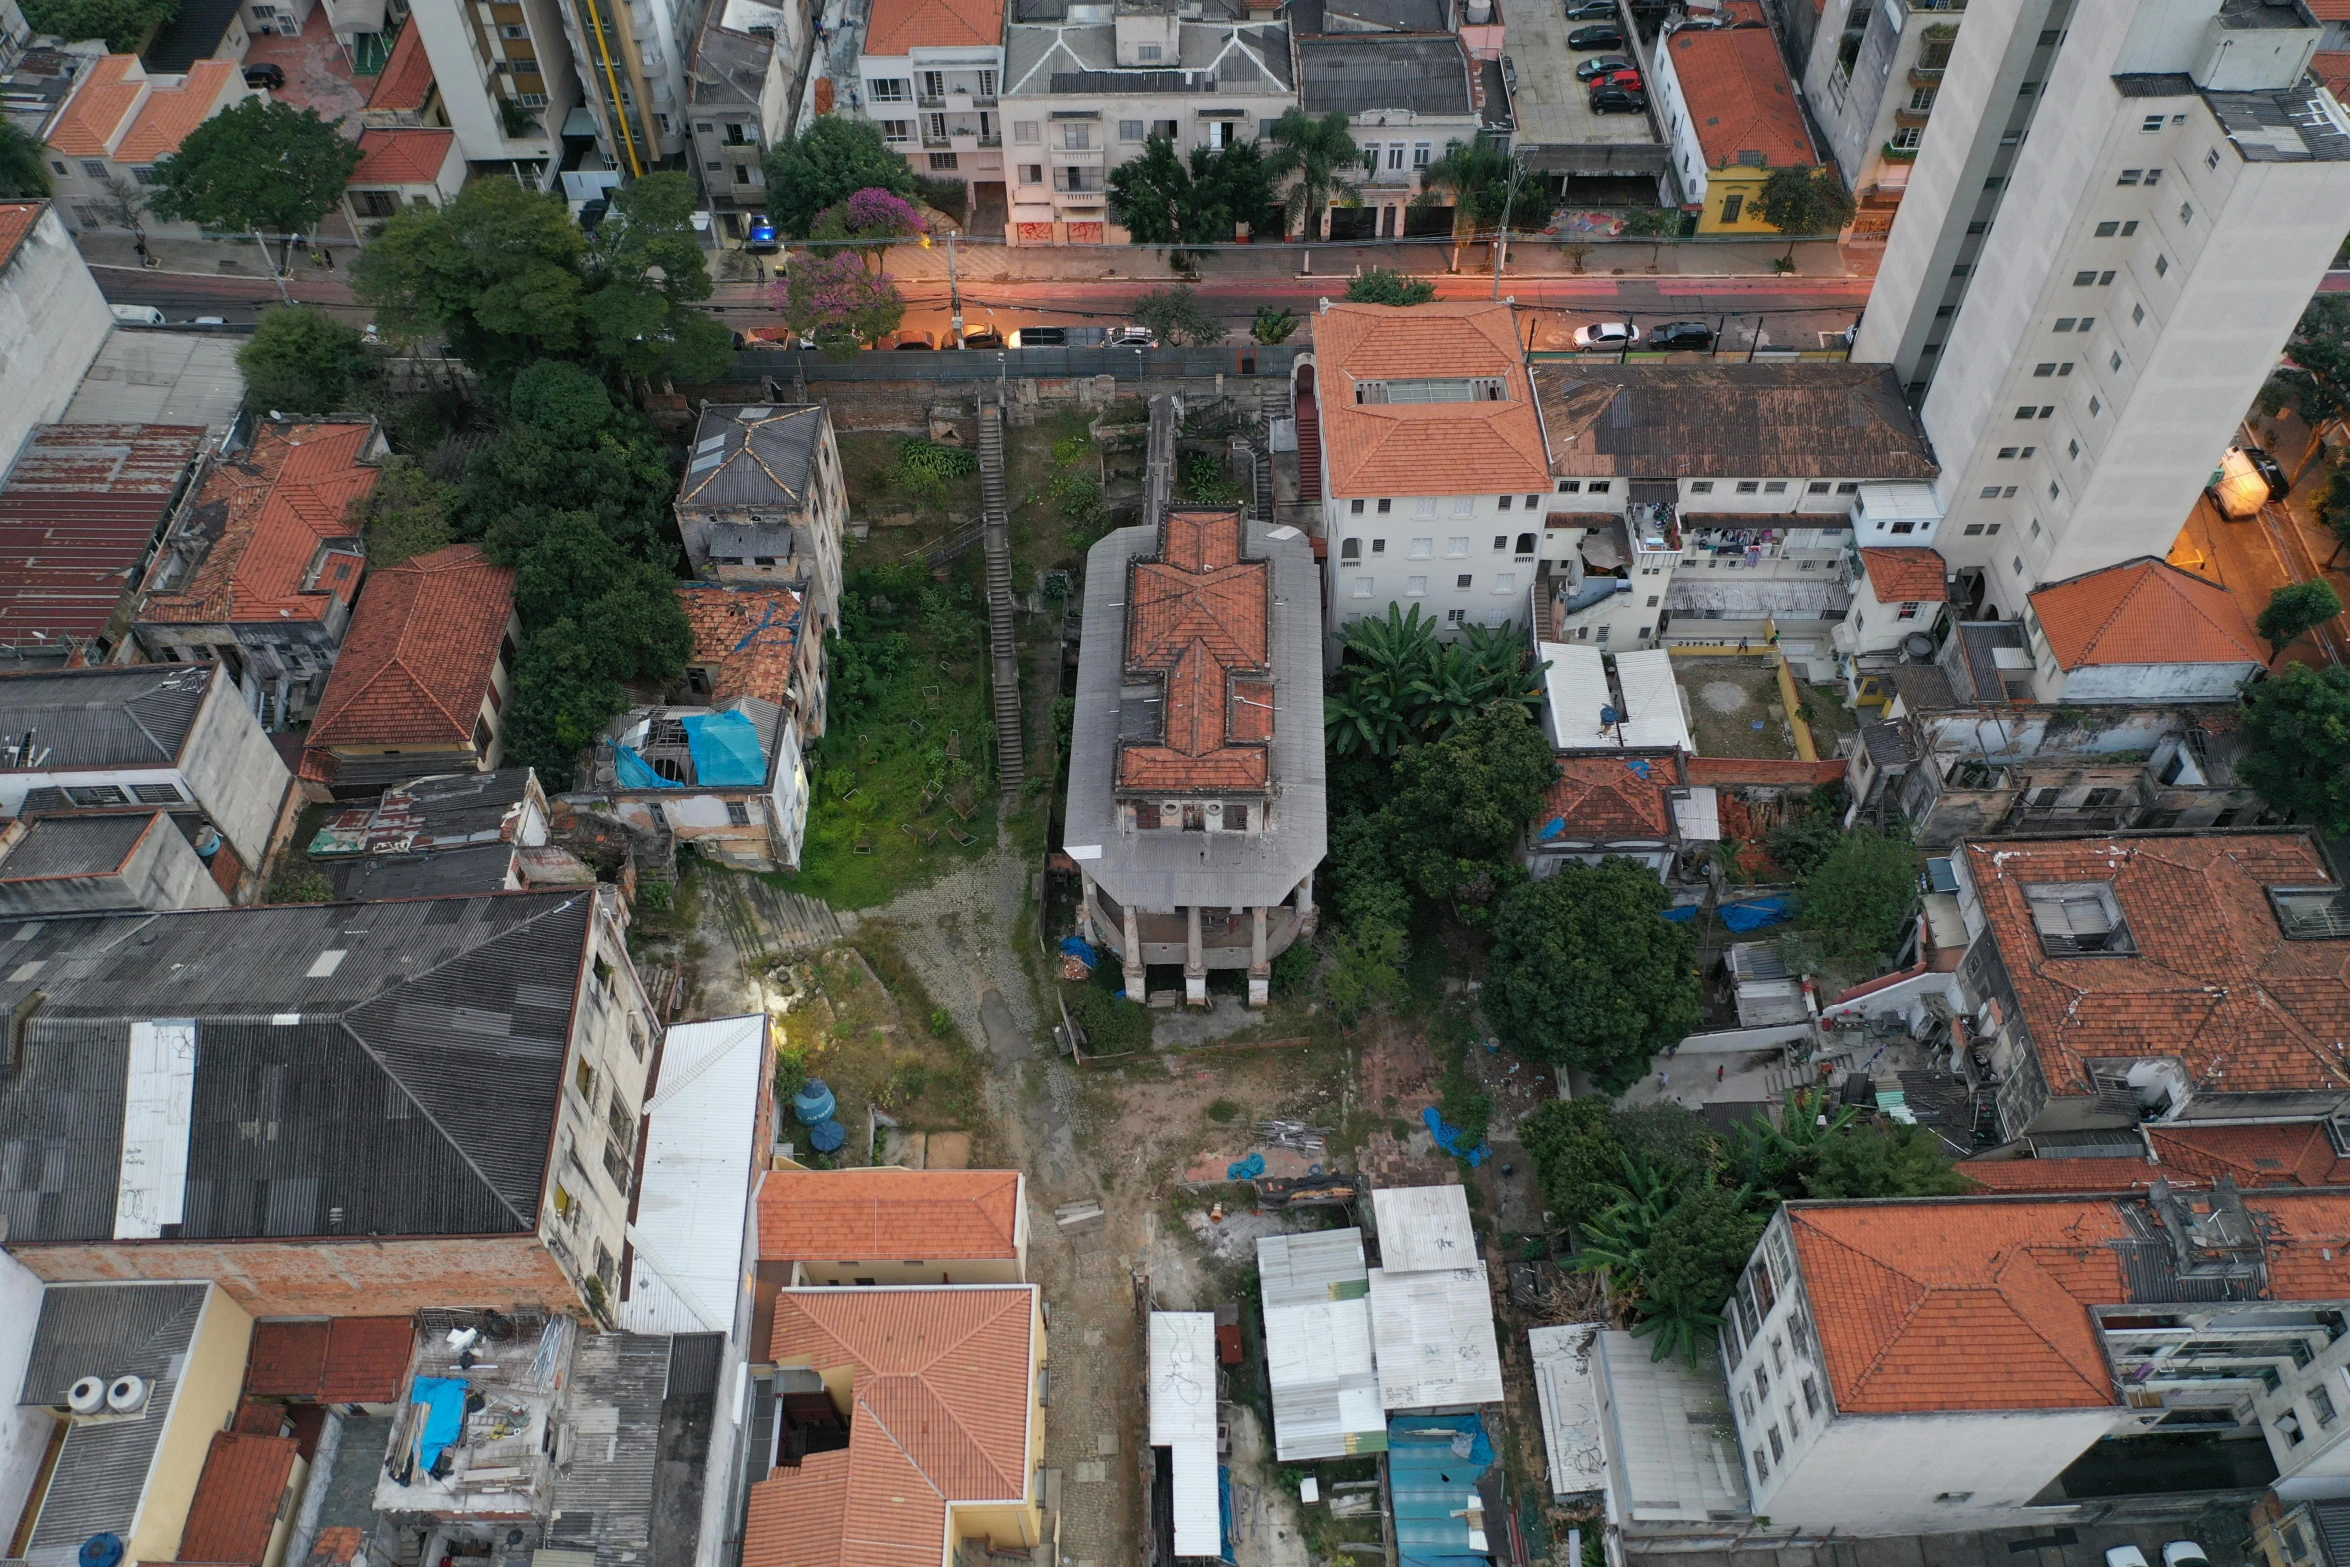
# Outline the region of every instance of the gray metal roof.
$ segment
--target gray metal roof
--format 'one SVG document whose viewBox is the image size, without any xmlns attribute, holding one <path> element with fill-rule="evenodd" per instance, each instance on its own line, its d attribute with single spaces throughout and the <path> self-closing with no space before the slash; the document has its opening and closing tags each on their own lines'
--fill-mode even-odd
<svg viewBox="0 0 2350 1567">
<path fill-rule="evenodd" d="M 0 1210 L 11 1242 L 114 1237 L 133 1024 L 193 1019 L 195 1048 L 181 1222 L 164 1232 L 184 1237 L 516 1233 L 534 1228 L 594 895 L 571 890 L 387 903 L 295 905 L 0 925 L 0 1010 L 43 997 L 24 1028 L 18 1067 L 0 1086 Z"/>
<path fill-rule="evenodd" d="M 1694 1367 L 1681 1354 L 1653 1360 L 1650 1343 L 1626 1332 L 1606 1330 L 1593 1340 L 1595 1381 L 1607 1391 L 1601 1407 L 1608 1480 L 1618 1500 L 1610 1515 L 1642 1522 L 1727 1522 L 1750 1517 L 1751 1505 L 1717 1348 L 1702 1342 Z"/>
<path fill-rule="evenodd" d="M 1116 61 L 1114 25 L 1017 24 L 1007 28 L 1005 98 L 1058 94 L 1102 97 L 1181 93 L 1226 95 L 1238 98 L 1287 97 L 1294 88 L 1288 29 L 1280 25 L 1247 26 L 1189 21 L 1180 24 L 1177 60 L 1171 66 L 1121 67 Z"/>
<path fill-rule="evenodd" d="M 50 877 L 105 876 L 119 871 L 138 843 L 163 812 L 140 814 L 103 814 L 35 819 L 17 845 L 0 862 L 0 882 Z"/>
<path fill-rule="evenodd" d="M 158 664 L 65 671 L 46 671 L 0 676 L 0 768 L 58 771 L 81 768 L 171 766 L 178 757 L 211 682 L 220 671 L 214 666 Z M 20 758 L 11 748 L 26 744 L 31 748 Z"/>
<path fill-rule="evenodd" d="M 1350 33 L 1366 31 L 1413 33 L 1442 33 L 1449 30 L 1450 9 L 1445 0 L 1290 0 L 1283 12 L 1299 38 L 1330 33 Z"/>
<path fill-rule="evenodd" d="M 735 31 L 722 25 L 725 6 L 712 7 L 704 24 L 688 74 L 689 102 L 698 109 L 742 108 L 755 110 L 760 102 L 775 47 L 774 36 Z"/>
<path fill-rule="evenodd" d="M 519 847 L 505 841 L 402 854 L 376 854 L 312 862 L 327 878 L 337 899 L 358 902 L 495 892 L 507 887 Z M 6 875 L 6 864 L 0 864 L 0 878 Z"/>
<path fill-rule="evenodd" d="M 546 1545 L 594 1552 L 599 1567 L 663 1559 L 652 1550 L 654 1512 L 660 1483 L 682 1481 L 685 1475 L 665 1476 L 662 1450 L 664 1397 L 672 1356 L 672 1339 L 667 1335 L 582 1334 L 571 1362 L 568 1416 L 573 1435 L 567 1460 L 556 1469 L 553 1516 L 546 1533 Z"/>
<path fill-rule="evenodd" d="M 827 411 L 820 405 L 710 405 L 702 415 L 679 494 L 680 509 L 730 511 L 749 508 L 791 512 L 805 508 L 814 488 L 814 468 Z"/>
<path fill-rule="evenodd" d="M 1423 115 L 1468 116 L 1475 112 L 1468 56 L 1457 35 L 1415 36 L 1372 34 L 1300 38 L 1297 48 L 1301 107 L 1313 115 L 1401 110 Z"/>
<path fill-rule="evenodd" d="M 2209 92 L 2203 97 L 2242 156 L 2249 162 L 2341 161 L 2350 158 L 2350 139 L 2323 105 L 2324 89 L 2311 77 L 2304 77 L 2296 87 L 2266 92 Z"/>
<path fill-rule="evenodd" d="M 246 388 L 234 355 L 243 339 L 202 331 L 182 332 L 144 329 L 112 331 L 75 393 L 61 423 L 139 422 L 201 425 L 216 433 L 226 430 L 241 410 Z"/>
<path fill-rule="evenodd" d="M 1319 863 L 1327 849 L 1319 581 L 1309 542 L 1296 529 L 1251 521 L 1246 524 L 1243 555 L 1273 562 L 1273 604 L 1270 634 L 1275 711 L 1270 760 L 1274 794 L 1264 831 L 1245 833 L 1144 832 L 1120 829 L 1113 790 L 1126 633 L 1124 597 L 1129 562 L 1158 548 L 1155 529 L 1143 525 L 1111 532 L 1089 551 L 1064 842 L 1069 849 L 1100 848 L 1085 868 L 1112 897 L 1139 910 L 1276 905 Z"/>
<path fill-rule="evenodd" d="M 1888 365 L 1807 362 L 1787 364 L 1541 364 L 1530 371 L 1546 430 L 1553 472 L 1559 475 L 1626 475 L 1636 480 L 1737 477 L 1931 480 L 1938 471 L 1930 443 Z"/>
</svg>

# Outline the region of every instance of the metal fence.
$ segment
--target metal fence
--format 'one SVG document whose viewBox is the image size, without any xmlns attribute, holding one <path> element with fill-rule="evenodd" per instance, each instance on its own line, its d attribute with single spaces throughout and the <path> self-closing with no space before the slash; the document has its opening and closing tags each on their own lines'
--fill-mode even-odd
<svg viewBox="0 0 2350 1567">
<path fill-rule="evenodd" d="M 1221 374 L 1241 376 L 1288 376 L 1300 349 L 1290 345 L 1265 346 L 1253 343 L 1189 348 L 1046 348 L 922 351 L 865 351 L 848 360 L 834 360 L 817 351 L 759 348 L 740 351 L 736 357 L 737 379 L 805 377 L 808 381 L 910 381 L 968 382 L 1004 378 L 1067 379 L 1109 375 L 1121 380 L 1202 379 Z"/>
</svg>

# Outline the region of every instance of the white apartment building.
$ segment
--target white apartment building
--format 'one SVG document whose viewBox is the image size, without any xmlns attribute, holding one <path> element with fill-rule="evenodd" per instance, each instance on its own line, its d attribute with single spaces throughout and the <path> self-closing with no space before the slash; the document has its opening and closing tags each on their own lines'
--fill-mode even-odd
<svg viewBox="0 0 2350 1567">
<path fill-rule="evenodd" d="M 866 111 L 882 128 L 885 141 L 931 178 L 961 180 L 968 188 L 968 220 L 971 233 L 1002 234 L 1008 208 L 999 97 L 1005 67 L 1003 0 L 876 0 L 857 65 Z"/>
<path fill-rule="evenodd" d="M 1013 245 L 1125 243 L 1127 236 L 1107 212 L 1107 171 L 1139 155 L 1152 136 L 1171 140 L 1179 153 L 1261 140 L 1296 98 L 1294 61 L 1287 27 L 1251 19 L 1271 12 L 1223 13 L 1223 0 L 1123 0 L 1119 3 L 1070 3 L 1061 22 L 1014 23 L 1006 29 L 1003 111 L 1011 132 L 1007 148 L 1011 208 L 1006 240 Z"/>
<path fill-rule="evenodd" d="M 385 127 L 444 124 L 456 132 L 458 149 L 471 176 L 501 175 L 551 189 L 563 162 L 562 137 L 567 119 L 582 101 L 571 45 L 555 0 L 414 0 L 411 17 L 369 102 L 366 120 Z"/>
<path fill-rule="evenodd" d="M 1857 198 L 1858 210 L 1848 234 L 1855 241 L 1885 241 L 1906 190 L 1966 14 L 1966 0 L 1827 0 L 1817 33 L 1813 34 L 1801 77 L 1806 100 L 1839 172 Z"/>
<path fill-rule="evenodd" d="M 705 12 L 704 0 L 562 0 L 555 6 L 585 91 L 584 105 L 596 131 L 598 147 L 622 183 L 658 170 L 689 149 L 687 65 Z"/>
<path fill-rule="evenodd" d="M 1894 364 L 1945 467 L 1936 489 L 1945 513 L 1937 544 L 1957 571 L 1964 618 L 2014 617 L 2035 584 L 2167 550 L 2341 241 L 2342 213 L 2350 207 L 2350 115 L 2306 71 L 2323 29 L 2301 0 L 1979 0 L 1965 13 L 1919 154 L 1855 346 L 1855 358 Z"/>
</svg>

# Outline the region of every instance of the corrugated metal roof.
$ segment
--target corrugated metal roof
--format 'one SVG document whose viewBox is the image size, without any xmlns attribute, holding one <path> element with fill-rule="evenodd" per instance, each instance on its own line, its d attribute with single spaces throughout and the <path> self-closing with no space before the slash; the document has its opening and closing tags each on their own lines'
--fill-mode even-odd
<svg viewBox="0 0 2350 1567">
<path fill-rule="evenodd" d="M 163 813 L 103 814 L 75 817 L 40 818 L 31 823 L 23 838 L 0 861 L 0 882 L 45 878 L 107 876 L 118 872 L 142 837 Z"/>
<path fill-rule="evenodd" d="M 131 424 L 55 424 L 37 428 L 0 489 L 0 637 L 13 641 L 98 636 L 130 588 L 207 434 L 203 427 Z"/>
<path fill-rule="evenodd" d="M 1373 1213 L 1383 1264 L 1390 1274 L 1456 1268 L 1476 1259 L 1479 1254 L 1464 1187 L 1451 1185 L 1380 1189 L 1373 1193 Z"/>
<path fill-rule="evenodd" d="M 1171 1448 L 1174 1550 L 1177 1557 L 1215 1557 L 1221 1551 L 1221 1516 L 1216 1471 L 1216 1357 L 1213 1312 L 1153 1312 L 1149 1323 L 1149 1442 Z"/>
<path fill-rule="evenodd" d="M 1481 1259 L 1472 1266 L 1408 1273 L 1372 1268 L 1368 1279 L 1381 1403 L 1389 1410 L 1441 1409 L 1501 1402 L 1503 1391 L 1486 1268 Z"/>
<path fill-rule="evenodd" d="M 1586 1323 L 1530 1328 L 1528 1336 L 1541 1415 L 1551 1491 L 1555 1497 L 1568 1498 L 1598 1491 L 1605 1486 L 1606 1464 L 1599 1433 L 1599 1403 L 1590 1368 L 1591 1345 L 1599 1329 Z"/>
<path fill-rule="evenodd" d="M 1382 1451 L 1387 1440 L 1373 1357 L 1367 1274 L 1360 1230 L 1349 1228 L 1315 1233 L 1265 1236 L 1257 1242 L 1264 1309 L 1268 1379 L 1272 1390 L 1277 1457 L 1284 1461 Z"/>
<path fill-rule="evenodd" d="M 655 1094 L 647 1104 L 643 1173 L 628 1233 L 633 1259 L 615 1314 L 621 1327 L 629 1332 L 730 1332 L 745 1261 L 746 1220 L 754 1176 L 756 1106 L 766 1057 L 766 1018 L 763 1014 L 676 1025 L 666 1035 Z"/>
<path fill-rule="evenodd" d="M 175 761 L 213 679 L 226 674 L 219 667 L 163 664 L 0 675 L 0 745 L 30 744 L 29 756 L 0 755 L 0 765 L 53 771 L 123 766 L 169 766 Z"/>
<path fill-rule="evenodd" d="M 547 1527 L 547 1545 L 593 1551 L 599 1567 L 650 1561 L 657 1482 L 662 1476 L 662 1408 L 672 1348 L 667 1335 L 582 1334 L 572 1357 L 566 1421 L 571 1431 L 555 1473 L 553 1515 Z"/>
<path fill-rule="evenodd" d="M 1596 1377 L 1606 1388 L 1602 1429 L 1610 1487 L 1617 1501 L 1608 1516 L 1634 1522 L 1695 1522 L 1744 1520 L 1752 1512 L 1718 1353 L 1710 1344 L 1701 1346 L 1695 1367 L 1678 1354 L 1654 1361 L 1649 1344 L 1623 1331 L 1602 1331 L 1594 1343 Z"/>
<path fill-rule="evenodd" d="M 823 404 L 811 405 L 710 405 L 702 414 L 677 502 L 681 511 L 730 511 L 755 508 L 782 514 L 771 520 L 782 521 L 807 509 L 816 489 L 816 458 L 829 417 Z"/>
<path fill-rule="evenodd" d="M 1388 1425 L 1389 1474 L 1398 1556 L 1404 1567 L 1451 1567 L 1487 1558 L 1501 1522 L 1487 1519 L 1478 1483 L 1493 1465 L 1493 1449 L 1478 1417 L 1400 1417 Z"/>
<path fill-rule="evenodd" d="M 1664 648 L 1655 648 L 1615 654 L 1617 682 L 1622 694 L 1628 744 L 1678 748 L 1686 753 L 1695 749 L 1672 668 L 1671 654 Z"/>
</svg>

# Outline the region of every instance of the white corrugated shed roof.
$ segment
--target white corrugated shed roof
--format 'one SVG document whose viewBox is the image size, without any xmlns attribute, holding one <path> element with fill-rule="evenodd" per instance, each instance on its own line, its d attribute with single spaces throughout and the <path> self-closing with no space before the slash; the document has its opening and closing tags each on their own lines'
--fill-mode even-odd
<svg viewBox="0 0 2350 1567">
<path fill-rule="evenodd" d="M 1606 1471 L 1599 1430 L 1599 1402 L 1590 1371 L 1591 1342 L 1599 1329 L 1587 1323 L 1532 1328 L 1528 1335 L 1543 1428 L 1551 1489 L 1555 1497 L 1566 1498 L 1599 1491 L 1605 1487 Z"/>
<path fill-rule="evenodd" d="M 1376 1190 L 1372 1197 L 1384 1268 L 1368 1271 L 1376 1364 L 1382 1405 L 1389 1410 L 1426 1410 L 1499 1402 L 1503 1395 L 1487 1270 L 1480 1254 L 1463 1186 L 1450 1185 Z"/>
<path fill-rule="evenodd" d="M 1178 1557 L 1217 1557 L 1221 1552 L 1221 1522 L 1217 1478 L 1215 1338 L 1213 1312 L 1153 1312 L 1149 1332 L 1149 1443 L 1171 1448 L 1174 1554 Z"/>
<path fill-rule="evenodd" d="M 755 1120 L 765 1059 L 766 1017 L 753 1015 L 671 1026 L 665 1035 L 656 1094 L 643 1108 L 649 1119 L 635 1221 L 628 1226 L 632 1262 L 615 1315 L 621 1330 L 634 1333 L 731 1332 L 738 1292 L 743 1286 L 747 1215 L 753 1189 Z"/>
<path fill-rule="evenodd" d="M 1617 684 L 1624 698 L 1624 740 L 1629 747 L 1674 748 L 1694 753 L 1695 747 L 1684 713 L 1669 651 L 1659 648 L 1615 654 Z"/>
<path fill-rule="evenodd" d="M 1380 1189 L 1372 1193 L 1374 1220 L 1379 1238 L 1383 1264 L 1390 1273 L 1456 1268 L 1477 1259 L 1478 1251 L 1464 1187 L 1457 1185 Z"/>
<path fill-rule="evenodd" d="M 1722 836 L 1720 824 L 1717 790 L 1711 786 L 1692 786 L 1685 798 L 1676 798 L 1673 802 L 1674 813 L 1683 838 L 1691 842 L 1719 842 Z"/>
<path fill-rule="evenodd" d="M 1617 744 L 1613 734 L 1600 729 L 1599 711 L 1614 700 L 1606 675 L 1602 653 L 1589 645 L 1542 642 L 1536 648 L 1537 660 L 1549 664 L 1544 674 L 1547 699 L 1545 711 L 1546 728 L 1555 748 L 1570 750 L 1585 749 Z"/>
<path fill-rule="evenodd" d="M 1385 1449 L 1385 1421 L 1373 1357 L 1367 1270 L 1360 1230 L 1348 1229 L 1261 1237 L 1257 1243 L 1265 1319 L 1267 1369 L 1274 1410 L 1276 1456 L 1281 1460 L 1346 1456 Z"/>
</svg>

